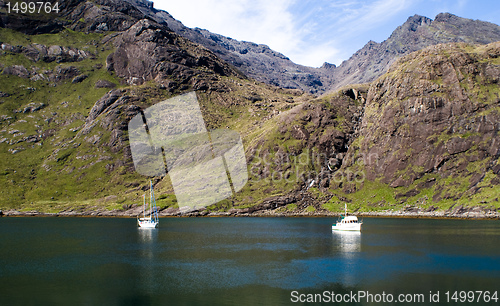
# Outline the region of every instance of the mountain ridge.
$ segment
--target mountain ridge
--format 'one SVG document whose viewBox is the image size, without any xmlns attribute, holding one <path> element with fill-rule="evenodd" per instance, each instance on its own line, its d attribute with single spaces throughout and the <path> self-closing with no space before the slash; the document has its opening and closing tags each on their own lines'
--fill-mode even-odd
<svg viewBox="0 0 500 306">
<path fill-rule="evenodd" d="M 320 91 L 323 86 L 323 82 L 329 78 L 328 74 L 324 73 L 325 69 L 308 67 L 293 63 L 289 58 L 282 54 L 271 49 L 266 45 L 251 42 L 239 41 L 203 29 L 197 28 L 192 29 L 185 26 L 165 11 L 148 7 L 145 3 L 153 3 L 146 0 L 125 0 L 135 5 L 147 16 L 160 23 L 164 22 L 170 28 L 178 34 L 194 42 L 201 44 L 238 69 L 248 76 L 262 82 L 285 88 L 296 89 L 316 93 Z"/>
<path fill-rule="evenodd" d="M 447 13 L 439 13 L 434 20 L 418 15 L 410 16 L 405 23 L 394 30 L 389 38 L 380 43 L 371 41 L 355 53 L 349 59 L 338 66 L 335 72 L 333 89 L 339 88 L 346 85 L 370 82 L 382 75 L 398 57 L 436 44 L 454 42 L 478 43 L 482 44 L 500 41 L 500 26 L 491 23 L 463 18 Z"/>
<path fill-rule="evenodd" d="M 192 29 L 186 27 L 179 21 L 166 12 L 150 8 L 154 6 L 151 1 L 143 0 L 125 0 L 131 3 L 137 3 L 142 8 L 142 12 L 159 22 L 164 21 L 178 34 L 203 45 L 216 54 L 239 69 L 245 74 L 260 81 L 285 88 L 296 88 L 316 94 L 321 94 L 334 91 L 349 84 L 358 84 L 370 82 L 385 73 L 397 57 L 435 44 L 453 42 L 464 42 L 485 44 L 500 40 L 500 26 L 492 23 L 464 18 L 447 13 L 440 13 L 433 19 L 418 15 L 410 16 L 407 21 L 393 31 L 387 39 L 380 43 L 371 41 L 338 66 L 326 63 L 319 68 L 308 67 L 300 65 L 294 63 L 281 53 L 270 50 L 267 46 L 248 42 L 242 42 L 198 28 Z M 256 44 L 258 49 L 252 50 Z M 437 33 L 433 38 L 433 33 Z"/>
</svg>

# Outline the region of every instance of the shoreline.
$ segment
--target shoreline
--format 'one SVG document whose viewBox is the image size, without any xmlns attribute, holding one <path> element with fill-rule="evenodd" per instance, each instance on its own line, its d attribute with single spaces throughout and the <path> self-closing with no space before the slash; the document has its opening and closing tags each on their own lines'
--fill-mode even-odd
<svg viewBox="0 0 500 306">
<path fill-rule="evenodd" d="M 230 208 L 226 211 L 211 211 L 205 207 L 194 210 L 187 207 L 176 208 L 172 207 L 163 207 L 158 210 L 158 217 L 279 217 L 321 217 L 338 218 L 344 211 L 331 211 L 324 208 L 322 203 L 313 198 L 306 192 L 299 191 L 284 195 L 273 196 L 254 206 L 243 208 Z M 465 206 L 457 203 L 447 209 L 439 208 L 435 206 L 424 207 L 420 205 L 407 205 L 397 210 L 387 208 L 376 211 L 362 211 L 363 207 L 348 214 L 360 217 L 403 218 L 452 219 L 475 220 L 500 220 L 500 208 L 493 206 Z M 0 210 L 0 217 L 4 216 L 77 217 L 113 217 L 136 218 L 143 214 L 144 205 L 136 204 L 124 205 L 120 208 L 110 209 L 95 205 L 83 207 L 69 207 L 60 211 L 46 212 L 31 210 L 27 207 L 16 209 Z M 288 210 L 288 204 L 296 204 L 293 210 Z"/>
<path fill-rule="evenodd" d="M 368 212 L 360 212 L 349 214 L 359 217 L 402 218 L 400 219 L 439 219 L 484 220 L 500 220 L 500 213 L 494 210 L 482 211 L 466 210 L 462 211 L 390 211 Z M 339 217 L 342 213 L 324 211 L 318 212 L 285 212 L 270 210 L 262 210 L 250 212 L 246 210 L 231 209 L 226 212 L 210 212 L 205 210 L 182 213 L 177 209 L 167 209 L 159 212 L 159 218 L 182 218 L 205 217 L 300 217 L 328 217 L 335 218 Z M 18 211 L 13 209 L 4 211 L 0 210 L 0 217 L 102 217 L 125 218 L 136 218 L 139 214 L 133 209 L 123 211 L 121 210 L 67 211 L 52 213 L 33 211 Z"/>
</svg>

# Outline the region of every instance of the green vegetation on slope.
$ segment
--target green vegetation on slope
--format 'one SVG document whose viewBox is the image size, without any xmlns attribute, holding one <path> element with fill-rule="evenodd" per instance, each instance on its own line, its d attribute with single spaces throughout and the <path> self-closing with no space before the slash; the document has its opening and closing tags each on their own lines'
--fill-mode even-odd
<svg viewBox="0 0 500 306">
<path fill-rule="evenodd" d="M 387 74 L 370 85 L 349 86 L 331 95 L 315 98 L 295 90 L 284 90 L 233 75 L 225 76 L 213 73 L 205 67 L 197 67 L 189 82 L 171 87 L 163 85 L 181 82 L 179 75 L 173 75 L 161 84 L 153 80 L 132 86 L 106 68 L 106 59 L 116 49 L 111 43 L 103 43 L 103 34 L 87 34 L 66 30 L 60 33 L 28 36 L 6 29 L 0 29 L 0 41 L 23 50 L 4 48 L 0 53 L 0 148 L 2 155 L 0 166 L 0 208 L 49 212 L 68 210 L 122 209 L 141 202 L 140 196 L 148 189 L 148 178 L 135 173 L 128 146 L 126 128 L 133 106 L 143 109 L 172 96 L 196 90 L 207 129 L 228 128 L 239 132 L 243 139 L 248 164 L 249 182 L 235 196 L 210 206 L 209 210 L 226 211 L 232 208 L 244 209 L 273 201 L 285 212 L 342 211 L 346 202 L 352 211 L 404 210 L 410 207 L 431 211 L 437 209 L 445 210 L 459 206 L 482 206 L 498 208 L 499 172 L 498 153 L 493 148 L 500 141 L 496 123 L 500 114 L 498 80 L 494 77 L 498 68 L 498 46 L 451 45 L 415 53 L 403 59 Z M 36 58 L 28 51 L 38 49 L 37 45 L 66 47 L 86 54 L 77 60 Z M 89 113 L 110 88 L 95 86 L 103 81 L 119 90 L 126 103 L 107 108 L 89 123 Z M 159 207 L 178 207 L 171 183 L 167 176 L 155 179 Z M 449 70 L 449 62 L 456 68 Z"/>
</svg>

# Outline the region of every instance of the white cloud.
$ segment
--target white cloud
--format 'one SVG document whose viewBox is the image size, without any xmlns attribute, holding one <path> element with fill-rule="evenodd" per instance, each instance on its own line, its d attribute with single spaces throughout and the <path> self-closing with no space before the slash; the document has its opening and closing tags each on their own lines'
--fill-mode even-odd
<svg viewBox="0 0 500 306">
<path fill-rule="evenodd" d="M 325 61 L 337 64 L 357 50 L 352 50 L 352 45 L 360 47 L 369 40 L 360 36 L 368 30 L 381 26 L 390 18 L 400 13 L 410 5 L 410 0 L 375 0 L 369 1 L 357 0 L 206 0 L 169 0 L 155 2 L 155 7 L 165 10 L 189 27 L 200 27 L 219 34 L 240 40 L 244 40 L 266 45 L 275 50 L 282 53 L 298 64 L 318 67 Z M 353 40 L 363 40 L 363 42 L 353 44 Z"/>
<path fill-rule="evenodd" d="M 331 48 L 332 52 L 323 52 L 324 57 L 322 61 L 327 61 L 331 63 L 339 64 L 350 56 L 359 49 L 371 39 L 375 40 L 386 39 L 395 27 L 389 23 L 396 17 L 416 3 L 416 1 L 411 2 L 408 0 L 384 0 L 368 1 L 344 0 L 330 1 L 324 0 L 320 11 L 316 8 L 314 16 L 315 22 L 318 26 L 314 30 L 318 39 L 311 41 L 311 45 L 320 47 L 326 45 Z M 316 1 L 314 5 L 318 5 Z"/>
<path fill-rule="evenodd" d="M 164 9 L 187 26 L 204 28 L 212 32 L 231 37 L 235 39 L 267 44 L 276 49 L 284 49 L 297 43 L 297 39 L 293 36 L 294 28 L 293 17 L 287 9 L 292 0 L 201 0 L 192 0 L 188 1 L 164 1 L 155 5 Z M 188 2 L 191 9 L 188 9 L 186 2 Z"/>
<path fill-rule="evenodd" d="M 290 7 L 296 1 L 290 0 L 190 0 L 190 1 L 169 1 L 155 2 L 155 7 L 163 9 L 170 13 L 173 17 L 179 20 L 189 27 L 198 27 L 239 40 L 251 41 L 256 43 L 268 45 L 272 49 L 282 53 L 296 62 L 305 65 L 318 66 L 325 62 L 324 58 L 338 51 L 328 43 L 322 42 L 322 46 L 314 46 L 307 42 L 309 36 L 313 35 L 317 26 L 311 23 L 303 23 L 308 17 L 307 12 L 301 12 L 305 14 L 294 13 L 290 11 Z M 186 2 L 193 9 L 186 9 Z"/>
<path fill-rule="evenodd" d="M 282 53 L 297 63 L 308 66 L 319 67 L 326 61 L 338 64 L 342 61 L 338 45 L 343 45 L 342 39 L 350 36 L 356 31 L 361 31 L 364 26 L 359 22 L 361 18 L 366 22 L 369 18 L 363 16 L 372 13 L 374 20 L 377 16 L 373 11 L 377 12 L 387 8 L 394 1 L 379 8 L 351 0 L 342 1 L 268 0 L 194 0 L 176 1 L 168 0 L 155 3 L 155 7 L 163 9 L 190 28 L 198 27 L 239 40 L 244 40 L 267 45 L 272 49 Z"/>
<path fill-rule="evenodd" d="M 366 31 L 366 28 L 382 23 L 388 19 L 398 14 L 409 6 L 411 2 L 407 0 L 380 0 L 367 7 L 366 14 L 359 20 L 362 25 L 363 29 L 361 30 Z"/>
<path fill-rule="evenodd" d="M 338 56 L 339 56 L 339 51 L 333 44 L 329 43 L 324 43 L 320 45 L 314 45 L 304 46 L 287 55 L 291 60 L 302 65 L 314 67 L 320 67 L 324 62 L 337 63 L 341 60 Z M 303 45 L 307 43 L 303 43 Z"/>
</svg>

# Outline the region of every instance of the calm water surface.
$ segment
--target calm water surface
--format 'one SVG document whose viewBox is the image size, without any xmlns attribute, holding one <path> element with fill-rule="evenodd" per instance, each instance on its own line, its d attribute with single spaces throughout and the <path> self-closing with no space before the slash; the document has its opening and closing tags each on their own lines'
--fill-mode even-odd
<svg viewBox="0 0 500 306">
<path fill-rule="evenodd" d="M 367 218 L 361 234 L 331 232 L 332 218 L 171 218 L 160 219 L 160 226 L 157 230 L 137 229 L 134 219 L 94 218 L 0 218 L 0 305 L 291 305 L 291 291 L 301 294 L 322 294 L 325 290 L 340 293 L 367 291 L 374 294 L 425 294 L 426 302 L 430 291 L 440 293 L 440 303 L 431 304 L 453 305 L 446 302 L 444 292 L 465 290 L 500 291 L 500 221 L 392 219 Z M 345 305 L 371 304 L 359 301 Z"/>
</svg>

